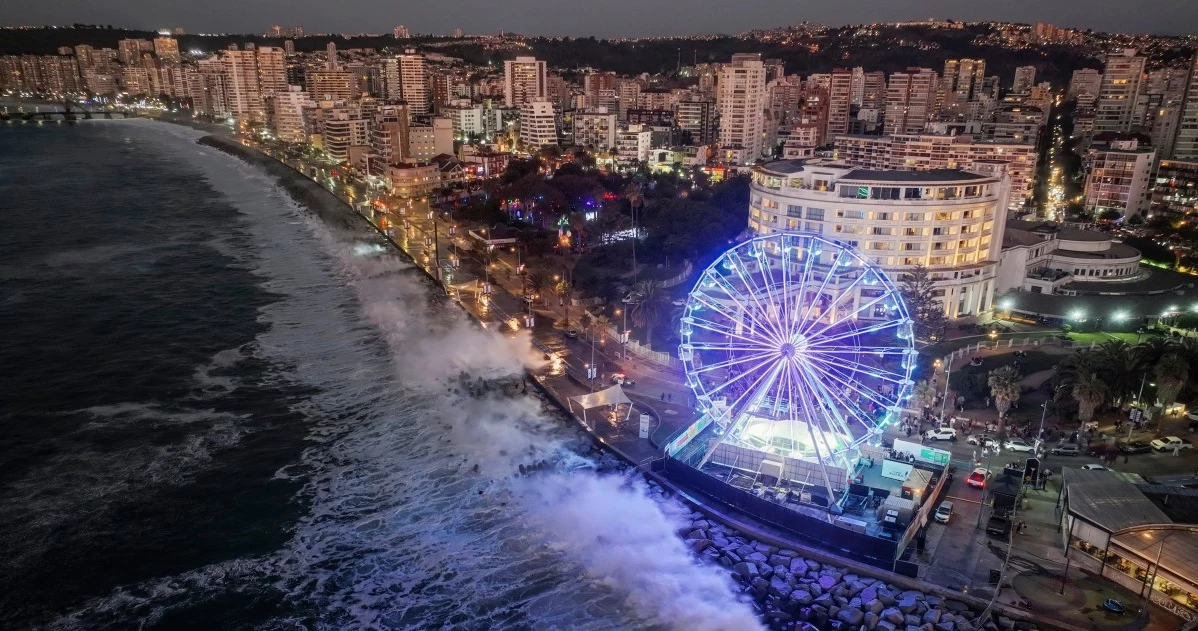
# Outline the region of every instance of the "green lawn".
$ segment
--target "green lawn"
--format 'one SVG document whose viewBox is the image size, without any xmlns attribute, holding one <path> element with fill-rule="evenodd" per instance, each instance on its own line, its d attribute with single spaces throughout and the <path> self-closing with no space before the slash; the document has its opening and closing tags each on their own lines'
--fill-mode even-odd
<svg viewBox="0 0 1198 631">
<path fill-rule="evenodd" d="M 1069 333 L 1069 338 L 1077 344 L 1087 346 L 1092 343 L 1096 343 L 1101 344 L 1112 339 L 1119 339 L 1131 344 L 1137 344 L 1137 337 L 1141 342 L 1150 339 L 1153 335 L 1145 334 L 1139 334 L 1132 332 L 1081 332 L 1081 333 Z"/>
<path fill-rule="evenodd" d="M 967 393 L 970 398 L 983 398 L 987 393 L 989 388 L 985 385 L 989 372 L 1002 366 L 1013 365 L 1016 360 L 1020 363 L 1018 370 L 1024 376 L 1054 368 L 1062 360 L 1061 356 L 1038 351 L 1030 350 L 1024 358 L 1016 358 L 1010 354 L 993 355 L 983 358 L 980 366 L 967 365 L 954 371 L 951 376 L 950 383 L 953 388 Z"/>
</svg>

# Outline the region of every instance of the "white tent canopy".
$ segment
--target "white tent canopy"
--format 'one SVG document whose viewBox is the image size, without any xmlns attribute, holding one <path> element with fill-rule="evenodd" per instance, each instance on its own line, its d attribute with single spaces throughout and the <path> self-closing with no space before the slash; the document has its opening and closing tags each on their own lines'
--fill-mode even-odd
<svg viewBox="0 0 1198 631">
<path fill-rule="evenodd" d="M 600 391 L 574 397 L 571 397 L 571 401 L 578 402 L 584 410 L 607 405 L 632 404 L 631 400 L 626 396 L 620 385 L 616 385 Z"/>
<path fill-rule="evenodd" d="M 606 406 L 617 406 L 623 404 L 628 404 L 628 411 L 625 417 L 625 422 L 630 418 L 633 406 L 631 401 L 624 393 L 621 386 L 617 384 L 609 388 L 600 391 L 574 397 L 568 399 L 572 412 L 574 402 L 578 402 L 582 408 L 584 424 L 588 427 L 592 427 L 586 416 L 587 410 L 597 407 Z"/>
</svg>

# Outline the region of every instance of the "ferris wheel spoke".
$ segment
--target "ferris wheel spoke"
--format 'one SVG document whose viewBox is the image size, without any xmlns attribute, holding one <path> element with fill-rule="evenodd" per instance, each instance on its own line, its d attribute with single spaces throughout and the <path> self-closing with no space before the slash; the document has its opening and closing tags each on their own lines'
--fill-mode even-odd
<svg viewBox="0 0 1198 631">
<path fill-rule="evenodd" d="M 741 269 L 747 269 L 736 250 L 733 250 L 728 253 L 737 260 L 732 267 L 737 274 L 741 281 L 745 286 L 750 299 L 754 302 L 766 325 L 772 333 L 772 338 L 779 341 L 785 339 L 780 328 L 776 322 L 770 322 L 769 312 L 768 308 L 761 303 L 759 296 L 761 290 L 755 282 L 750 280 L 751 274 L 746 275 Z"/>
<path fill-rule="evenodd" d="M 760 345 L 745 346 L 741 346 L 729 344 L 707 343 L 693 343 L 686 346 L 691 350 L 698 351 L 726 351 L 731 352 L 753 350 L 759 350 L 763 352 L 774 350 L 769 347 Z"/>
<path fill-rule="evenodd" d="M 871 417 L 866 411 L 835 389 L 828 386 L 813 369 L 808 371 L 809 382 L 813 388 L 820 390 L 829 400 L 837 402 L 849 412 L 848 416 L 854 418 L 864 427 L 868 430 L 873 428 Z M 836 406 L 832 405 L 834 412 L 847 430 L 850 423 Z M 834 379 L 833 383 L 844 385 L 843 381 Z"/>
<path fill-rule="evenodd" d="M 759 391 L 762 383 L 772 374 L 776 374 L 777 365 L 766 370 L 756 371 L 760 373 L 755 381 L 753 381 L 728 407 L 728 414 L 739 415 L 738 424 L 747 421 L 748 415 L 744 414 L 744 408 L 743 406 L 746 402 L 746 398 L 750 398 L 747 403 L 752 404 L 752 397 Z M 733 383 L 730 381 L 708 394 L 708 396 Z"/>
<path fill-rule="evenodd" d="M 902 324 L 902 321 L 896 320 L 878 323 L 867 327 L 833 335 L 826 337 L 813 339 L 808 342 L 810 346 L 817 347 L 821 347 L 829 343 L 871 333 L 879 332 L 888 328 L 893 328 Z"/>
<path fill-rule="evenodd" d="M 838 346 L 828 346 L 818 345 L 818 351 L 822 354 L 850 354 L 873 355 L 877 356 L 886 355 L 905 355 L 909 353 L 910 349 L 898 347 Z"/>
<path fill-rule="evenodd" d="M 833 257 L 828 271 L 824 277 L 819 289 L 805 310 L 802 319 L 804 321 L 818 321 L 818 318 L 813 318 L 814 310 L 817 303 L 821 300 L 829 282 L 834 277 L 837 266 L 844 251 L 842 247 L 836 246 L 838 249 Z"/>
<path fill-rule="evenodd" d="M 838 304 L 847 296 L 853 296 L 853 291 L 857 285 L 865 276 L 864 273 L 857 276 L 848 287 L 838 292 L 834 299 L 824 310 L 832 314 L 829 318 L 830 322 L 824 330 L 833 326 L 841 320 L 836 320 L 835 313 Z M 804 335 L 809 335 L 811 331 L 820 321 L 816 319 L 812 319 L 800 333 Z"/>
<path fill-rule="evenodd" d="M 767 357 L 754 366 L 744 371 L 709 391 L 703 391 L 709 397 L 722 391 L 728 387 L 736 383 L 746 379 L 751 375 L 764 372 L 761 369 L 772 362 L 778 361 L 773 357 Z M 697 371 L 692 374 L 699 374 Z"/>
<path fill-rule="evenodd" d="M 740 318 L 735 315 L 728 312 L 725 306 L 705 295 L 694 298 L 704 306 L 718 313 L 730 322 L 740 322 Z M 754 329 L 762 329 L 767 335 L 772 331 L 772 327 L 768 326 L 764 320 L 765 313 L 759 317 L 749 309 L 737 303 L 742 310 L 741 312 L 752 322 L 747 323 Z M 692 312 L 691 318 L 695 317 Z"/>
<path fill-rule="evenodd" d="M 742 314 L 753 321 L 754 328 L 759 328 L 766 334 L 776 333 L 776 329 L 768 323 L 768 312 L 760 309 L 760 304 L 756 304 L 759 310 L 755 311 L 752 305 L 747 304 L 739 297 L 745 293 L 752 295 L 752 290 L 747 287 L 743 293 L 737 292 L 726 279 L 715 274 L 710 274 L 712 280 L 740 309 Z M 719 304 L 717 300 L 700 292 L 698 296 L 692 295 L 697 300 L 709 308 L 716 310 L 730 320 L 739 321 L 738 317 L 725 311 L 725 307 Z M 772 339 L 781 339 L 774 335 Z"/>
<path fill-rule="evenodd" d="M 833 433 L 830 421 L 828 416 L 829 412 L 824 404 L 807 397 L 801 397 L 801 403 L 812 447 L 815 451 L 817 460 L 823 465 L 831 460 L 834 450 L 828 441 L 828 434 Z M 814 395 L 817 391 L 803 377 L 801 369 L 791 363 L 790 368 L 795 374 L 795 381 L 803 386 L 803 390 L 809 394 Z M 831 482 L 824 467 L 820 467 L 828 492 L 832 492 Z M 819 446 L 823 443 L 823 449 Z"/>
<path fill-rule="evenodd" d="M 886 380 L 894 383 L 901 384 L 907 380 L 907 376 L 902 374 L 893 372 L 880 367 L 876 367 L 856 361 L 842 359 L 824 358 L 809 356 L 805 360 L 832 368 L 842 368 L 849 371 L 858 370 L 868 373 L 872 376 L 877 378 Z"/>
<path fill-rule="evenodd" d="M 884 294 L 858 306 L 852 313 L 839 318 L 831 317 L 830 322 L 816 333 L 809 333 L 809 336 L 816 337 L 823 334 L 837 325 L 850 320 L 855 320 L 857 315 L 872 307 L 885 298 L 888 294 Z"/>
<path fill-rule="evenodd" d="M 778 345 L 770 345 L 768 341 L 756 340 L 737 333 L 720 325 L 720 324 L 702 318 L 698 318 L 691 316 L 692 320 L 689 324 L 707 331 L 737 339 L 742 341 L 749 346 L 770 349 L 776 349 Z"/>
<path fill-rule="evenodd" d="M 760 359 L 770 360 L 776 355 L 776 351 L 768 351 L 735 358 L 711 364 L 706 364 L 694 370 L 694 374 L 701 374 L 715 370 L 727 368 L 751 362 Z"/>
<path fill-rule="evenodd" d="M 842 384 L 876 405 L 886 409 L 893 407 L 895 403 L 878 397 L 879 394 L 868 388 L 863 388 L 859 381 L 836 371 L 830 370 L 818 365 L 812 364 L 807 364 L 810 368 L 829 378 L 831 380 Z"/>
<path fill-rule="evenodd" d="M 801 366 L 796 366 L 796 371 L 803 380 L 806 387 L 818 395 L 821 400 L 820 404 L 825 413 L 824 417 L 826 421 L 834 421 L 837 425 L 836 429 L 851 436 L 851 424 L 850 419 L 852 410 L 856 408 L 838 396 L 815 375 L 806 370 Z M 851 413 L 847 416 L 837 404 L 843 405 Z M 831 423 L 826 423 L 831 431 Z"/>
</svg>

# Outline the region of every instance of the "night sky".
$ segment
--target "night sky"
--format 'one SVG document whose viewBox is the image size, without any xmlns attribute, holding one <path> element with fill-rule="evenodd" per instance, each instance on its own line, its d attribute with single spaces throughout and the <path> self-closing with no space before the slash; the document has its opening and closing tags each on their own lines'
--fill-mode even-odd
<svg viewBox="0 0 1198 631">
<path fill-rule="evenodd" d="M 83 3 L 78 0 L 38 0 L 0 3 L 0 25 L 99 23 L 122 27 L 152 29 L 181 26 L 191 33 L 208 32 L 259 33 L 273 24 L 301 24 L 307 32 L 389 32 L 393 24 L 404 24 L 414 33 L 448 34 L 456 27 L 468 33 L 493 33 L 500 29 L 532 35 L 561 35 L 609 37 L 727 33 L 792 24 L 806 20 L 832 25 L 932 18 L 966 20 L 1045 21 L 1061 26 L 1129 33 L 1198 34 L 1198 2 L 1191 0 L 734 0 L 311 0 L 104 0 Z"/>
</svg>

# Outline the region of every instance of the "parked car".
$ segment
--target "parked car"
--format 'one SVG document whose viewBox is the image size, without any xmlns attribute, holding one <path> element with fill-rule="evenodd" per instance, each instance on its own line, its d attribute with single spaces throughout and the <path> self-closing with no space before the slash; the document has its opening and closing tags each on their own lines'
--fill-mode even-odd
<svg viewBox="0 0 1198 631">
<path fill-rule="evenodd" d="M 1192 449 L 1193 445 L 1190 441 L 1182 439 L 1176 436 L 1169 436 L 1159 439 L 1155 439 L 1150 443 L 1152 448 L 1157 451 L 1171 451 L 1175 449 Z"/>
<path fill-rule="evenodd" d="M 989 469 L 981 468 L 975 468 L 971 474 L 967 477 L 965 481 L 967 485 L 976 488 L 984 488 L 986 482 L 990 475 Z"/>
<path fill-rule="evenodd" d="M 1067 443 L 1055 446 L 1051 451 L 1051 455 L 1066 456 L 1079 456 L 1080 450 L 1076 444 L 1071 444 Z"/>
<path fill-rule="evenodd" d="M 945 500 L 941 502 L 934 515 L 935 521 L 946 524 L 948 524 L 953 513 L 954 505 L 952 501 Z"/>
<path fill-rule="evenodd" d="M 1122 453 L 1131 455 L 1145 453 L 1152 451 L 1152 446 L 1150 443 L 1143 441 L 1132 441 L 1120 445 L 1120 450 Z"/>
<path fill-rule="evenodd" d="M 957 437 L 957 431 L 955 428 L 947 427 L 941 427 L 928 430 L 924 433 L 925 440 L 955 440 Z"/>
<path fill-rule="evenodd" d="M 1005 448 L 1006 450 L 1016 452 L 1030 453 L 1035 451 L 1035 447 L 1030 443 L 1021 439 L 1011 439 L 1006 442 Z"/>
<path fill-rule="evenodd" d="M 574 329 L 570 329 L 564 332 L 564 336 L 568 339 L 578 339 L 579 335 L 578 331 Z"/>
<path fill-rule="evenodd" d="M 1081 467 L 1082 470 L 1093 471 L 1111 471 L 1107 467 L 1097 464 L 1086 464 Z"/>
</svg>

